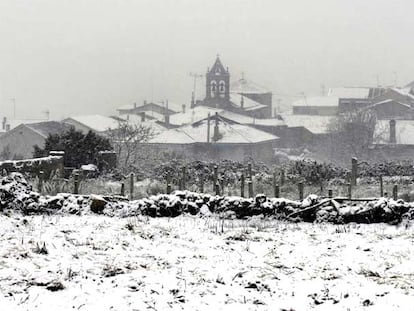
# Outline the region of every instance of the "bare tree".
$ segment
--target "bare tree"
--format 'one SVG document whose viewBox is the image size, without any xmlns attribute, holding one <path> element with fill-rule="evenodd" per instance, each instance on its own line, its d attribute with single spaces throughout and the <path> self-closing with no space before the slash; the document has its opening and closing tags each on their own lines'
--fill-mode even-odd
<svg viewBox="0 0 414 311">
<path fill-rule="evenodd" d="M 118 156 L 118 165 L 121 170 L 130 169 L 142 157 L 145 150 L 142 146 L 151 139 L 155 134 L 154 128 L 150 125 L 136 124 L 125 122 L 120 122 L 118 128 L 110 131 L 108 135 L 112 145 Z"/>
<path fill-rule="evenodd" d="M 350 157 L 364 158 L 367 156 L 368 148 L 374 141 L 374 134 L 377 121 L 376 114 L 369 110 L 359 110 L 341 114 L 331 121 L 329 128 L 331 139 L 330 144 L 331 154 L 335 159 L 347 162 Z"/>
</svg>

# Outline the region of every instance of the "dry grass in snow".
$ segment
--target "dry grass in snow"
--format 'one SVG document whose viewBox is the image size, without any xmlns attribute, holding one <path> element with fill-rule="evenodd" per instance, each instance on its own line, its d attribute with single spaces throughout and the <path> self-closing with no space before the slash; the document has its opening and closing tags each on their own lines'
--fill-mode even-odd
<svg viewBox="0 0 414 311">
<path fill-rule="evenodd" d="M 169 218 L 136 218 L 122 219 L 99 216 L 39 216 L 27 217 L 14 215 L 10 217 L 0 216 L 0 310 L 310 310 L 406 310 L 414 305 L 414 281 L 413 244 L 414 232 L 409 226 L 365 225 L 288 224 L 260 219 L 226 221 L 186 217 Z"/>
</svg>

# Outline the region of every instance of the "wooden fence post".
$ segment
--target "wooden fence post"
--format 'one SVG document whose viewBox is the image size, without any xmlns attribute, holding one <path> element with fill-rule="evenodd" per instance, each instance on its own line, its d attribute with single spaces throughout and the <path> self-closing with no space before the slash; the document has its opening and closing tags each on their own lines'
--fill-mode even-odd
<svg viewBox="0 0 414 311">
<path fill-rule="evenodd" d="M 121 186 L 120 195 L 123 196 L 125 196 L 125 183 L 123 182 L 122 181 Z"/>
<path fill-rule="evenodd" d="M 248 164 L 248 177 L 252 182 L 252 164 L 250 161 Z"/>
<path fill-rule="evenodd" d="M 42 193 L 43 189 L 43 185 L 44 173 L 43 171 L 39 171 L 38 182 L 38 192 L 41 193 Z"/>
<path fill-rule="evenodd" d="M 282 169 L 280 173 L 280 186 L 283 186 L 285 182 L 285 171 Z"/>
<path fill-rule="evenodd" d="M 171 179 L 169 173 L 166 178 L 166 194 L 170 194 L 171 192 Z"/>
<path fill-rule="evenodd" d="M 79 194 L 79 174 L 78 170 L 74 170 L 74 194 Z"/>
<path fill-rule="evenodd" d="M 251 179 L 249 179 L 248 182 L 248 194 L 250 198 L 253 198 L 253 184 Z"/>
<path fill-rule="evenodd" d="M 225 191 L 225 186 L 224 179 L 223 177 L 220 181 L 220 185 L 221 193 L 224 197 Z"/>
<path fill-rule="evenodd" d="M 348 198 L 351 199 L 352 197 L 352 183 L 347 183 Z"/>
<path fill-rule="evenodd" d="M 280 196 L 280 188 L 278 184 L 276 184 L 274 188 L 274 194 L 275 198 L 279 198 Z"/>
<path fill-rule="evenodd" d="M 218 182 L 216 182 L 215 187 L 215 195 L 220 195 L 220 186 Z"/>
<path fill-rule="evenodd" d="M 329 189 L 328 192 L 328 196 L 329 198 L 333 198 L 333 193 L 332 189 Z"/>
<path fill-rule="evenodd" d="M 352 158 L 351 162 L 352 166 L 351 173 L 351 184 L 352 186 L 356 186 L 357 184 L 357 177 L 358 173 L 357 170 L 358 166 L 358 162 L 357 158 Z"/>
<path fill-rule="evenodd" d="M 304 196 L 304 185 L 301 181 L 298 185 L 299 196 L 299 200 L 303 200 Z"/>
<path fill-rule="evenodd" d="M 185 165 L 182 169 L 182 190 L 186 190 L 186 167 Z"/>
<path fill-rule="evenodd" d="M 381 176 L 379 176 L 380 188 L 380 196 L 383 197 L 384 197 L 383 184 L 383 177 Z"/>
<path fill-rule="evenodd" d="M 200 186 L 199 187 L 200 193 L 204 193 L 204 176 L 202 175 L 201 174 L 199 178 L 199 182 Z"/>
<path fill-rule="evenodd" d="M 241 176 L 241 189 L 240 196 L 243 197 L 245 196 L 245 177 L 243 173 Z"/>
<path fill-rule="evenodd" d="M 130 198 L 128 199 L 133 200 L 134 194 L 134 173 L 130 173 L 130 189 L 129 194 L 130 192 Z"/>
<path fill-rule="evenodd" d="M 398 185 L 394 185 L 393 188 L 393 199 L 396 200 L 398 199 Z"/>
<path fill-rule="evenodd" d="M 218 166 L 215 165 L 213 169 L 213 187 L 214 191 L 218 192 L 216 191 L 216 187 L 218 180 Z"/>
</svg>

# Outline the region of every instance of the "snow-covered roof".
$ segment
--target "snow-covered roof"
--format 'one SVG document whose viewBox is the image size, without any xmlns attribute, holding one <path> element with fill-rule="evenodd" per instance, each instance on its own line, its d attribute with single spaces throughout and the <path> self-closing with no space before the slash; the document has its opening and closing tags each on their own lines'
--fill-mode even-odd
<svg viewBox="0 0 414 311">
<path fill-rule="evenodd" d="M 269 126 L 280 126 L 285 125 L 285 121 L 277 119 L 276 118 L 266 119 L 253 118 L 253 117 L 236 113 L 224 110 L 220 112 L 219 111 L 219 115 L 223 117 L 241 124 L 250 125 L 254 124 L 258 125 Z"/>
<path fill-rule="evenodd" d="M 230 100 L 233 105 L 239 108 L 241 108 L 241 102 L 243 98 L 243 109 L 247 111 L 249 111 L 263 108 L 267 106 L 253 100 L 247 97 L 237 93 L 230 93 Z"/>
<path fill-rule="evenodd" d="M 414 80 L 412 81 L 406 85 L 405 84 L 404 88 L 409 89 L 410 89 L 414 88 Z"/>
<path fill-rule="evenodd" d="M 414 145 L 414 120 L 396 120 L 396 144 L 409 145 Z M 374 144 L 389 144 L 390 132 L 390 120 L 377 120 L 374 132 Z"/>
<path fill-rule="evenodd" d="M 270 93 L 270 91 L 263 87 L 257 84 L 243 78 L 232 83 L 230 87 L 230 92 L 232 93 L 253 94 L 263 94 Z"/>
<path fill-rule="evenodd" d="M 400 94 L 401 95 L 408 97 L 410 100 L 414 100 L 414 96 L 411 92 L 411 89 L 409 88 L 391 88 L 391 90 L 395 92 Z"/>
<path fill-rule="evenodd" d="M 141 125 L 146 127 L 150 127 L 156 132 L 154 133 L 159 133 L 166 130 L 167 129 L 156 121 L 158 120 L 149 120 L 147 119 L 143 122 L 141 116 L 137 115 L 122 115 L 122 118 L 124 121 L 134 125 Z"/>
<path fill-rule="evenodd" d="M 395 103 L 410 109 L 413 109 L 411 105 L 404 103 L 401 102 L 393 99 L 385 99 L 385 100 L 375 103 L 364 108 L 366 109 L 370 109 L 374 107 L 382 105 L 388 103 Z"/>
<path fill-rule="evenodd" d="M 370 88 L 366 87 L 339 87 L 337 88 L 330 88 L 328 92 L 328 96 L 331 96 L 339 98 L 350 98 L 354 99 L 361 98 L 365 98 L 363 99 L 369 98 L 370 90 Z"/>
<path fill-rule="evenodd" d="M 332 116 L 307 115 L 283 114 L 282 117 L 288 127 L 303 127 L 310 131 L 311 133 L 316 134 L 325 134 L 329 132 L 329 126 L 332 120 Z"/>
<path fill-rule="evenodd" d="M 6 124 L 8 124 L 10 125 L 10 129 L 12 129 L 22 124 L 30 124 L 44 122 L 48 121 L 49 120 L 41 119 L 7 119 Z"/>
<path fill-rule="evenodd" d="M 166 106 L 166 102 L 164 101 L 161 101 L 157 102 L 142 102 L 140 103 L 128 104 L 118 107 L 117 110 L 132 110 L 136 108 L 142 107 L 146 105 L 156 105 L 160 107 L 165 108 Z M 175 112 L 179 112 L 182 111 L 182 105 L 172 102 L 169 101 L 168 104 L 168 109 Z"/>
<path fill-rule="evenodd" d="M 196 107 L 188 109 L 187 109 L 185 113 L 179 113 L 171 115 L 170 114 L 169 120 L 170 124 L 178 126 L 184 125 L 199 121 L 203 119 L 207 118 L 209 113 L 212 117 L 216 112 L 220 112 L 224 110 L 223 109 L 217 108 L 213 108 L 205 106 L 196 106 Z"/>
<path fill-rule="evenodd" d="M 237 144 L 246 144 L 277 140 L 278 137 L 265 132 L 261 131 L 249 126 L 238 124 L 230 124 L 220 119 L 219 124 L 219 129 L 220 139 L 214 143 Z M 167 130 L 149 141 L 151 143 L 181 144 L 202 143 L 207 143 L 207 133 L 208 129 L 207 120 L 202 120 L 202 121 L 192 125 L 185 126 L 175 129 Z M 213 137 L 215 122 L 215 120 L 210 122 L 210 142 L 213 142 Z"/>
<path fill-rule="evenodd" d="M 314 96 L 310 97 L 306 97 L 296 101 L 291 105 L 294 106 L 298 106 L 317 107 L 333 107 L 338 106 L 339 102 L 339 98 L 334 96 Z"/>
<path fill-rule="evenodd" d="M 64 132 L 70 129 L 70 125 L 61 122 L 53 121 L 47 121 L 45 122 L 33 123 L 29 124 L 25 124 L 25 126 L 35 131 L 41 135 L 46 138 L 50 135 L 63 133 Z"/>
<path fill-rule="evenodd" d="M 72 120 L 81 124 L 89 128 L 94 131 L 99 132 L 103 132 L 111 129 L 115 129 L 119 127 L 119 122 L 113 118 L 105 116 L 99 115 L 86 115 L 82 116 L 75 116 L 67 118 L 62 121 L 65 123 L 71 123 L 71 119 Z"/>
</svg>

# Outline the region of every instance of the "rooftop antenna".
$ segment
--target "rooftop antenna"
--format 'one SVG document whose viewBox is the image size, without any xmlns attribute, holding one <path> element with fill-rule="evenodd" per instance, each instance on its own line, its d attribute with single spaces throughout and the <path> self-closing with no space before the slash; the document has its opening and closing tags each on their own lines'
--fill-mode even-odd
<svg viewBox="0 0 414 311">
<path fill-rule="evenodd" d="M 41 112 L 44 113 L 46 117 L 46 120 L 49 121 L 50 115 L 50 111 L 47 109 Z"/>
<path fill-rule="evenodd" d="M 378 88 L 380 85 L 379 78 L 379 74 L 376 74 L 376 82 Z"/>
<path fill-rule="evenodd" d="M 191 101 L 191 108 L 195 108 L 194 107 L 196 103 L 196 89 L 197 79 L 199 79 L 203 77 L 203 75 L 201 74 L 190 72 L 189 75 L 191 77 L 194 79 L 193 82 L 193 89 Z"/>
<path fill-rule="evenodd" d="M 16 119 L 16 100 L 15 98 L 11 98 L 11 100 L 13 104 L 13 118 Z"/>
</svg>

